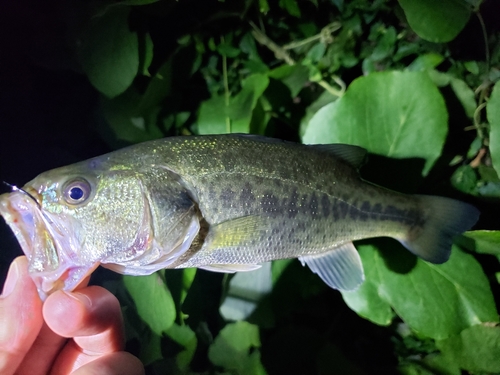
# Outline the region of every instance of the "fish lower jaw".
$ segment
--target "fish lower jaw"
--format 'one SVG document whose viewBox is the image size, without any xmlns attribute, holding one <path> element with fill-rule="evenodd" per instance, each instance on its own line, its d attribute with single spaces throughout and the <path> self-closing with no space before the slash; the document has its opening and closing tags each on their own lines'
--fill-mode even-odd
<svg viewBox="0 0 500 375">
<path fill-rule="evenodd" d="M 59 290 L 70 292 L 78 288 L 81 283 L 85 282 L 86 278 L 98 267 L 99 263 L 96 263 L 89 266 L 75 266 L 63 267 L 59 270 L 48 273 L 40 273 L 32 272 L 30 275 L 37 288 L 38 293 L 42 301 L 43 301 L 50 295 Z"/>
</svg>

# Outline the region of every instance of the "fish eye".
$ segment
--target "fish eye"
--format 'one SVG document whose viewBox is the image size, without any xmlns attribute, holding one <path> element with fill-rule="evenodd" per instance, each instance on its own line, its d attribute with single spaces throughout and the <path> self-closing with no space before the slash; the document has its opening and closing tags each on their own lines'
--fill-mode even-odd
<svg viewBox="0 0 500 375">
<path fill-rule="evenodd" d="M 63 196 L 66 202 L 73 205 L 77 205 L 82 203 L 86 201 L 90 195 L 91 191 L 91 186 L 86 180 L 79 178 L 66 183 L 63 189 Z"/>
</svg>

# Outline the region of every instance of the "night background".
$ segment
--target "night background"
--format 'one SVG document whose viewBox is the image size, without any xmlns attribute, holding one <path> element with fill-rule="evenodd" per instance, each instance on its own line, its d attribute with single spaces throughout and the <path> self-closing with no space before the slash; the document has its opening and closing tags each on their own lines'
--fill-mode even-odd
<svg viewBox="0 0 500 375">
<path fill-rule="evenodd" d="M 113 291 L 124 305 L 129 350 L 143 360 L 149 374 L 390 374 L 470 374 L 500 373 L 500 329 L 498 325 L 500 237 L 498 219 L 500 184 L 496 144 L 500 141 L 500 26 L 498 1 L 445 1 L 438 8 L 428 1 L 311 0 L 209 1 L 69 1 L 1 0 L 0 11 L 0 180 L 19 187 L 44 171 L 106 153 L 123 146 L 164 136 L 234 132 L 248 132 L 299 142 L 342 143 L 348 137 L 320 117 L 321 109 L 347 97 L 352 83 L 371 75 L 381 80 L 367 84 L 360 90 L 377 97 L 375 85 L 390 86 L 383 72 L 428 72 L 434 85 L 431 93 L 419 87 L 408 87 L 395 97 L 438 95 L 443 98 L 443 107 L 429 108 L 430 118 L 446 115 L 449 121 L 429 125 L 418 121 L 409 125 L 406 144 L 399 159 L 380 149 L 368 149 L 371 157 L 361 173 L 366 179 L 403 192 L 450 196 L 472 203 L 483 212 L 475 234 L 460 239 L 453 252 L 465 255 L 454 263 L 481 281 L 484 305 L 469 298 L 469 294 L 445 295 L 444 301 L 407 292 L 404 275 L 387 268 L 389 283 L 402 285 L 399 298 L 396 285 L 387 298 L 365 289 L 358 296 L 377 307 L 370 312 L 362 311 L 336 291 L 330 290 L 298 262 L 273 264 L 271 292 L 258 291 L 255 299 L 232 291 L 229 277 L 201 271 L 194 276 L 171 270 L 161 275 L 166 287 L 159 298 L 173 299 L 171 312 L 152 317 L 144 315 L 139 305 L 151 303 L 136 296 L 134 282 L 107 271 L 99 271 L 93 280 Z M 407 274 L 418 268 L 413 255 L 392 255 L 390 243 L 378 240 L 361 242 L 361 254 L 410 265 Z M 0 219 L 0 277 L 2 284 L 12 259 L 23 254 L 8 226 Z M 420 328 L 431 324 L 429 316 L 440 304 L 473 310 L 471 321 L 447 314 L 434 324 L 445 328 L 434 335 Z M 249 301 L 258 308 L 241 323 L 236 316 L 222 316 L 219 309 L 226 296 Z M 116 24 L 126 28 L 138 42 L 131 53 L 118 35 L 106 42 Z M 420 297 L 426 307 L 409 315 L 397 301 L 411 301 Z M 421 12 L 429 11 L 423 26 L 412 22 L 416 3 Z M 234 343 L 250 331 L 260 337 L 257 341 Z M 135 52 L 134 74 L 127 78 L 127 62 Z M 165 320 L 164 329 L 156 333 L 150 320 Z M 354 120 L 344 119 L 357 135 L 362 134 Z M 385 138 L 375 112 L 372 126 Z M 452 281 L 469 292 L 466 278 Z M 182 277 L 192 278 L 188 287 L 178 285 Z M 114 59 L 121 55 L 125 62 L 114 69 Z M 413 279 L 422 282 L 429 275 L 419 274 Z M 367 148 L 360 135 L 355 143 Z M 380 280 L 368 280 L 375 290 Z M 386 103 L 397 112 L 398 103 Z M 10 190 L 1 183 L 0 194 Z M 137 284 L 147 288 L 147 278 Z M 234 359 L 221 358 L 221 351 Z M 95 55 L 108 50 L 101 59 Z M 370 267 L 362 256 L 365 270 Z M 121 46 L 121 52 L 108 47 Z M 353 107 L 356 114 L 364 109 Z"/>
</svg>

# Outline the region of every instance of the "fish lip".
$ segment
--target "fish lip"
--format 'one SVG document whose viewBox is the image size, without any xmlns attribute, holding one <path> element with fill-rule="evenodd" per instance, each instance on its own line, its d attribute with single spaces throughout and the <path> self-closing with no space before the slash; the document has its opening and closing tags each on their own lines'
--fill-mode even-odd
<svg viewBox="0 0 500 375">
<path fill-rule="evenodd" d="M 0 214 L 4 219 L 13 232 L 28 260 L 28 267 L 29 273 L 35 284 L 41 299 L 45 300 L 47 296 L 60 289 L 67 291 L 74 290 L 83 279 L 97 267 L 98 262 L 88 262 L 80 265 L 70 253 L 78 252 L 79 241 L 71 234 L 75 224 L 72 219 L 66 216 L 62 217 L 51 216 L 48 212 L 43 212 L 41 207 L 38 193 L 28 188 L 30 194 L 36 198 L 37 202 L 24 193 L 17 191 L 0 195 Z"/>
</svg>

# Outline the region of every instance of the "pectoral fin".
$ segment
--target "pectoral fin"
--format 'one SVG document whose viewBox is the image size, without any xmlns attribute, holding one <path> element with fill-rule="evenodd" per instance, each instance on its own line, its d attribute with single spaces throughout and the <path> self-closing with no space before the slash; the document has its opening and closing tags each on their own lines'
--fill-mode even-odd
<svg viewBox="0 0 500 375">
<path fill-rule="evenodd" d="M 257 215 L 250 215 L 226 221 L 212 227 L 209 232 L 207 239 L 209 243 L 208 247 L 211 249 L 224 248 L 238 246 L 246 243 L 255 238 L 260 236 L 260 231 L 263 230 L 269 229 L 269 224 L 265 218 Z"/>
<path fill-rule="evenodd" d="M 357 289 L 364 280 L 364 273 L 363 268 L 359 254 L 353 244 L 350 242 L 334 248 L 330 251 L 323 253 L 298 257 L 302 265 L 307 264 L 310 269 L 315 273 L 329 286 L 334 289 L 345 291 L 351 291 Z"/>
<path fill-rule="evenodd" d="M 268 224 L 264 217 L 255 215 L 251 215 L 226 221 L 219 224 L 210 229 L 207 239 L 208 245 L 207 250 L 212 251 L 216 249 L 240 246 L 261 235 L 259 231 L 268 229 Z M 198 267 L 209 271 L 231 273 L 245 271 L 251 271 L 262 267 L 258 264 L 211 264 Z"/>
</svg>

